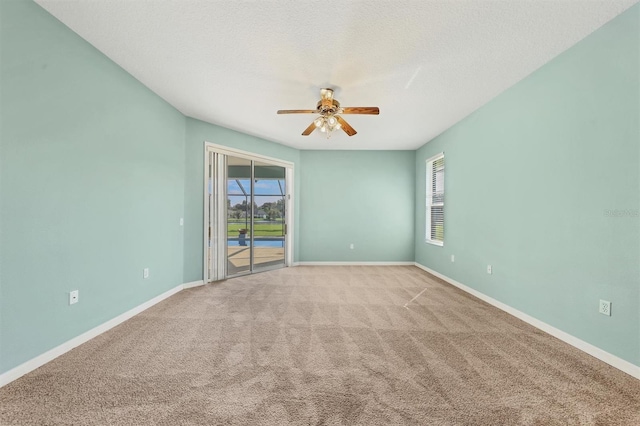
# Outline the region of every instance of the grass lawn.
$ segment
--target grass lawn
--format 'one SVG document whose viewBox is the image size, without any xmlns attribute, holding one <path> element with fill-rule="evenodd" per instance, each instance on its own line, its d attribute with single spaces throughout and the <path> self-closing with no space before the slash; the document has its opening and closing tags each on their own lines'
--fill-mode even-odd
<svg viewBox="0 0 640 426">
<path fill-rule="evenodd" d="M 254 237 L 259 237 L 264 236 L 275 237 L 284 236 L 284 225 L 281 223 L 275 223 L 254 223 Z M 246 227 L 244 220 L 243 222 L 238 221 L 236 222 L 229 222 L 227 228 L 227 233 L 228 237 L 238 237 L 238 230 Z"/>
</svg>

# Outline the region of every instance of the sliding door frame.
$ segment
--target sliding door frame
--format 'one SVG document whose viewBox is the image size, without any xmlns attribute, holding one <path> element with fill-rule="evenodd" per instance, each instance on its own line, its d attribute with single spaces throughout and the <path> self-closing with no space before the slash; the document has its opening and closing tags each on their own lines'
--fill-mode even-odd
<svg viewBox="0 0 640 426">
<path fill-rule="evenodd" d="M 210 215 L 214 213 L 213 219 L 217 228 L 221 229 L 221 223 L 224 223 L 224 228 L 226 232 L 227 207 L 226 199 L 221 204 L 222 195 L 226 195 L 226 181 L 223 187 L 213 181 L 213 202 L 217 204 L 213 213 L 209 198 L 209 175 L 213 172 L 215 178 L 215 169 L 224 165 L 227 161 L 218 160 L 215 165 L 209 163 L 210 153 L 214 153 L 268 163 L 286 169 L 285 178 L 286 193 L 285 200 L 285 224 L 287 231 L 285 235 L 285 251 L 284 268 L 293 265 L 294 239 L 294 163 L 287 161 L 229 147 L 205 141 L 204 146 L 204 192 L 203 251 L 203 281 L 206 283 L 214 281 L 209 275 L 209 235 Z M 222 276 L 218 273 L 216 279 L 226 279 L 226 256 L 221 260 L 220 251 L 213 247 L 212 251 L 216 256 L 215 260 L 217 268 L 225 267 Z M 213 237 L 214 245 L 219 244 L 218 240 L 219 236 Z M 220 193 L 220 188 L 224 188 L 224 194 Z M 224 239 L 226 244 L 226 233 Z"/>
</svg>

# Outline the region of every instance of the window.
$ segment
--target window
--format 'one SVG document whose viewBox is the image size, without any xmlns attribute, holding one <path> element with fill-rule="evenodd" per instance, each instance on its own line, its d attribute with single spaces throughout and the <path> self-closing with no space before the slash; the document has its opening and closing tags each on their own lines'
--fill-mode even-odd
<svg viewBox="0 0 640 426">
<path fill-rule="evenodd" d="M 427 160 L 426 165 L 426 179 L 427 183 L 426 192 L 426 242 L 442 246 L 444 241 L 444 172 L 445 168 L 444 161 L 444 153 L 441 153 Z"/>
</svg>

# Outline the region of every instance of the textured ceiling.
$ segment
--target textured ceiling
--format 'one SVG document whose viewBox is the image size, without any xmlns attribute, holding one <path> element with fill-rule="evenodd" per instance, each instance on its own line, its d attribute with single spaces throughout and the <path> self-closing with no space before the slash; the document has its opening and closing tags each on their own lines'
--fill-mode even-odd
<svg viewBox="0 0 640 426">
<path fill-rule="evenodd" d="M 277 1 L 117 0 L 35 0 L 39 4 L 188 117 L 192 117 L 301 149 L 414 149 L 424 144 L 638 1 L 636 0 L 595 1 L 591 0 L 472 0 L 317 1 L 283 0 Z M 344 116 L 359 133 L 349 139 L 342 131 L 327 140 L 317 131 L 307 137 L 300 135 L 313 119 L 312 115 L 276 115 L 277 109 L 314 109 L 322 87 L 332 87 L 342 106 L 379 106 L 380 116 Z"/>
</svg>

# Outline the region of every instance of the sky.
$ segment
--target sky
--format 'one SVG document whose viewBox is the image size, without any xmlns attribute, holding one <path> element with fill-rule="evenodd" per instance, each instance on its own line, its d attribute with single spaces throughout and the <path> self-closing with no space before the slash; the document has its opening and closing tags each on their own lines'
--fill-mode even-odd
<svg viewBox="0 0 640 426">
<path fill-rule="evenodd" d="M 259 208 L 261 206 L 267 202 L 275 202 L 282 198 L 282 191 L 286 192 L 285 183 L 284 179 L 259 179 L 254 183 L 255 201 Z M 250 179 L 240 179 L 236 180 L 228 180 L 227 191 L 228 197 L 231 201 L 232 206 L 241 203 L 245 200 L 242 190 L 238 184 L 239 181 L 248 194 L 250 191 Z M 283 188 L 281 192 L 280 186 Z"/>
</svg>

